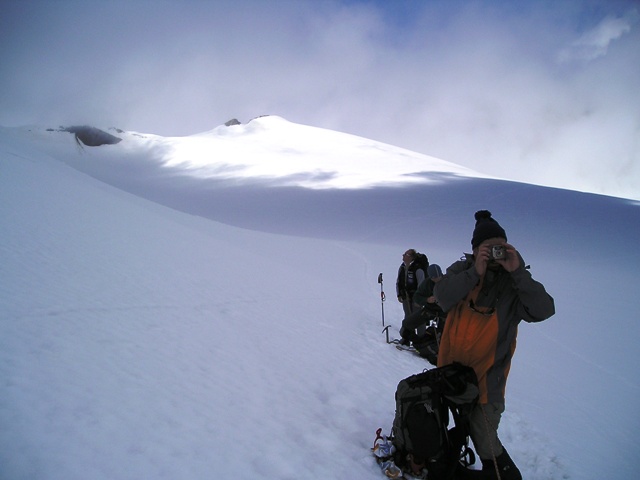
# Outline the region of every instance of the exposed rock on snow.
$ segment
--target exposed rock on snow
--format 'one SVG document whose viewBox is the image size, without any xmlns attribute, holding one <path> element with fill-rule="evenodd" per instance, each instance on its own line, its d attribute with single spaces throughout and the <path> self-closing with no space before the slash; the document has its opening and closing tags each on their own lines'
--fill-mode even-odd
<svg viewBox="0 0 640 480">
<path fill-rule="evenodd" d="M 62 130 L 74 134 L 77 142 L 92 147 L 104 145 L 111 145 L 119 143 L 122 139 L 97 128 L 89 126 L 72 126 L 70 127 L 62 128 Z"/>
</svg>

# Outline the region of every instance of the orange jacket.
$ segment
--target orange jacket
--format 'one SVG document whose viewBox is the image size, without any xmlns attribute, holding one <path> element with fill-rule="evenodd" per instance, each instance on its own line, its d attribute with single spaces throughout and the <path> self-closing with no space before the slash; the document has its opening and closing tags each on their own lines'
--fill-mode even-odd
<svg viewBox="0 0 640 480">
<path fill-rule="evenodd" d="M 456 262 L 447 269 L 447 273 L 436 285 L 434 291 L 438 303 L 448 314 L 438 354 L 438 367 L 455 361 L 474 368 L 479 382 L 481 403 L 504 403 L 506 382 L 516 345 L 517 332 L 520 321 L 535 322 L 545 320 L 555 313 L 554 301 L 542 284 L 534 280 L 520 257 L 520 267 L 510 274 L 500 266 L 489 268 L 483 277 L 479 276 L 474 266 L 473 256 L 468 255 L 466 259 Z"/>
</svg>

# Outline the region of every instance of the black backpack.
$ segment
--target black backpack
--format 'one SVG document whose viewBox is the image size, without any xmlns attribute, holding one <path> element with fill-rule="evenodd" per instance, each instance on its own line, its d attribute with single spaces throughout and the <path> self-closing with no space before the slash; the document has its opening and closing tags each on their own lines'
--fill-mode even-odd
<svg viewBox="0 0 640 480">
<path fill-rule="evenodd" d="M 407 469 L 410 457 L 418 465 L 424 463 L 430 480 L 446 480 L 455 478 L 457 471 L 475 462 L 475 455 L 468 445 L 469 425 L 469 414 L 478 401 L 479 392 L 475 373 L 472 368 L 455 363 L 446 366 L 429 370 L 406 378 L 399 382 L 395 395 L 396 409 L 392 433 L 392 441 L 396 448 L 394 461 L 399 467 Z M 452 413 L 455 425 L 449 429 L 449 412 Z"/>
<path fill-rule="evenodd" d="M 423 253 L 417 252 L 416 253 L 414 261 L 418 266 L 418 267 L 423 269 L 426 275 L 427 268 L 429 267 L 429 261 L 427 255 Z"/>
<path fill-rule="evenodd" d="M 437 366 L 437 358 L 439 351 L 439 346 L 442 334 L 444 328 L 445 318 L 430 313 L 427 309 L 423 308 L 421 314 L 424 318 L 429 319 L 429 322 L 425 321 L 427 325 L 426 332 L 423 336 L 412 338 L 412 344 L 418 354 L 422 357 L 427 359 L 432 365 Z"/>
</svg>

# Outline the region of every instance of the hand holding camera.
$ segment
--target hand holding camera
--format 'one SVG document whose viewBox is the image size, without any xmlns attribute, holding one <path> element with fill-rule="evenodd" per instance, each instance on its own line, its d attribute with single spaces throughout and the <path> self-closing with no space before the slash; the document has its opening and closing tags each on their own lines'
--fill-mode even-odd
<svg viewBox="0 0 640 480">
<path fill-rule="evenodd" d="M 487 267 L 490 263 L 499 263 L 506 271 L 511 272 L 515 271 L 518 267 L 520 262 L 516 248 L 507 243 L 503 244 L 491 244 L 479 245 L 476 257 L 476 270 L 480 275 L 484 275 Z"/>
<path fill-rule="evenodd" d="M 505 259 L 507 254 L 505 245 L 493 245 L 491 246 L 490 255 L 490 259 L 495 261 L 497 260 L 501 260 Z"/>
</svg>

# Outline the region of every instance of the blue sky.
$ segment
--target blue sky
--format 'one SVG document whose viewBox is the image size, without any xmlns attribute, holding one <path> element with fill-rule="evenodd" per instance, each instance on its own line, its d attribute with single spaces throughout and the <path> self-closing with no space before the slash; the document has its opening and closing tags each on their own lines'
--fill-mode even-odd
<svg viewBox="0 0 640 480">
<path fill-rule="evenodd" d="M 513 179 L 627 196 L 640 191 L 640 92 L 640 8 L 635 1 L 298 1 L 33 1 L 5 1 L 0 26 L 0 126 L 90 124 L 166 135 L 187 135 L 211 129 L 234 117 L 244 122 L 262 114 L 277 114 L 291 121 L 356 134 L 455 162 L 484 172 Z"/>
</svg>

